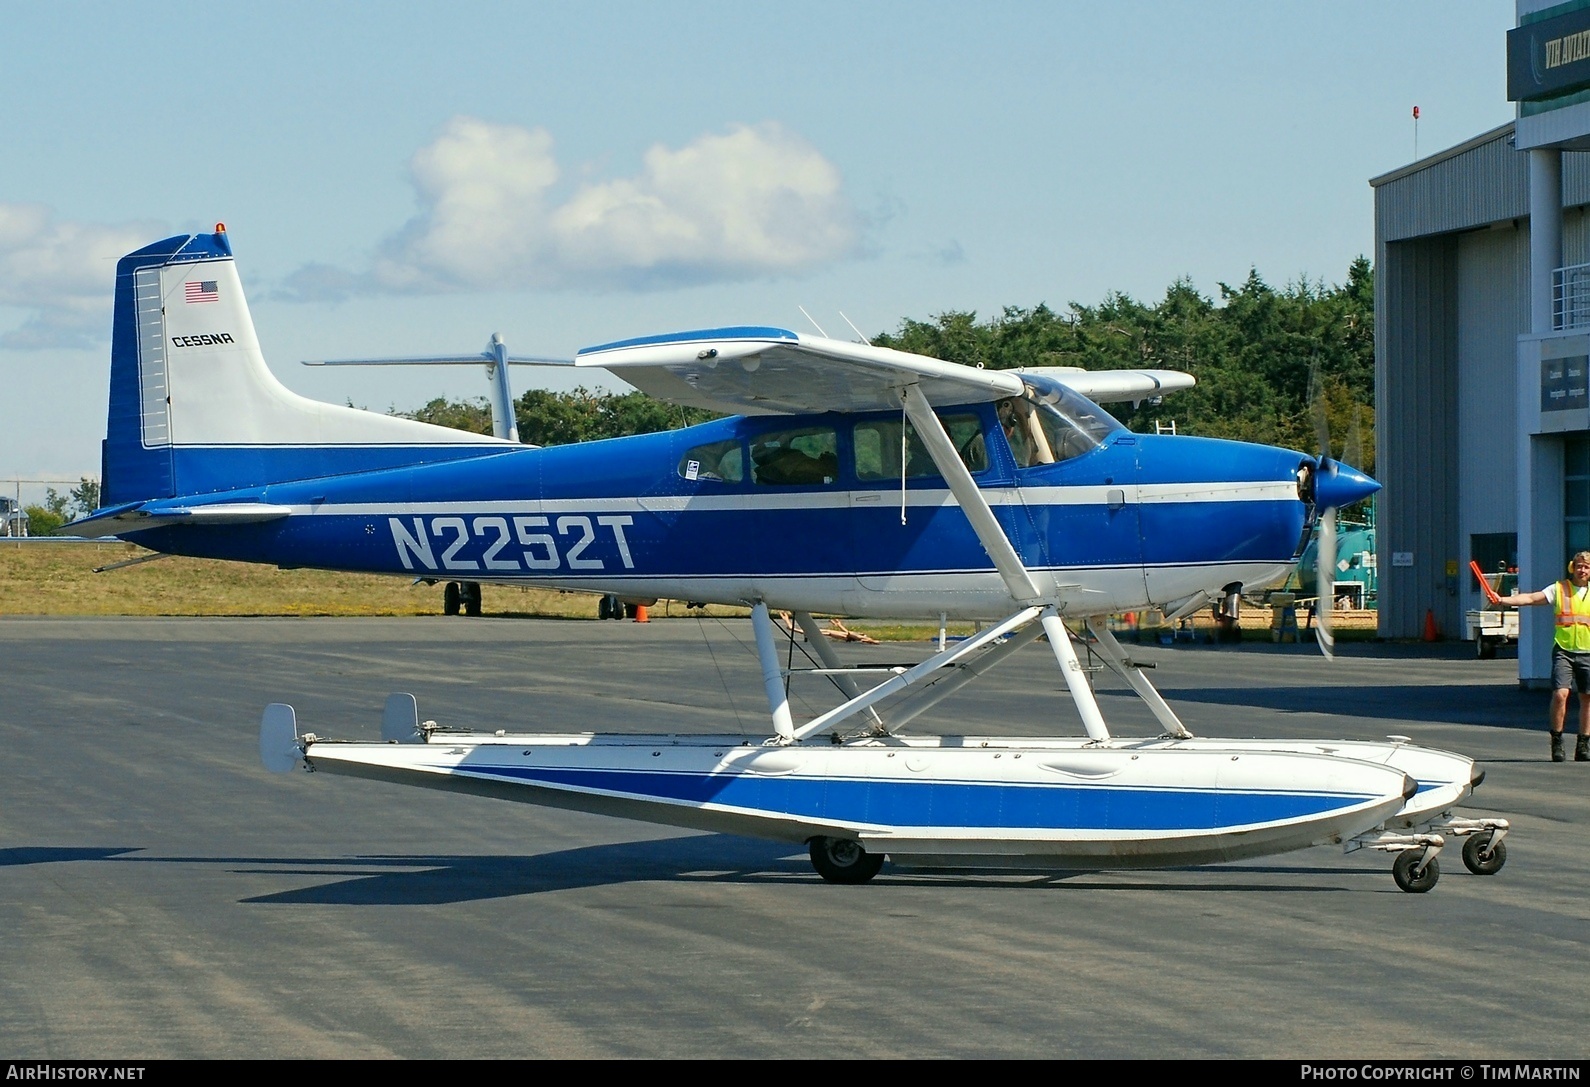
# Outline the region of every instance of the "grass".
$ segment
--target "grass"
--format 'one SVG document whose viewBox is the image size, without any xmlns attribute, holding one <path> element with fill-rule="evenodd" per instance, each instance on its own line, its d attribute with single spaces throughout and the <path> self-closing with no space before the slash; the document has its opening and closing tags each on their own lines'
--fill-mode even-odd
<svg viewBox="0 0 1590 1087">
<path fill-rule="evenodd" d="M 114 542 L 0 542 L 0 616 L 402 616 L 443 614 L 442 589 L 398 577 L 311 570 L 280 570 L 272 566 L 172 556 L 96 575 L 98 567 L 154 554 L 133 545 Z M 487 615 L 596 619 L 598 598 L 591 594 L 484 584 L 482 606 Z M 650 611 L 655 618 L 687 613 L 683 603 L 662 601 Z M 744 615 L 746 610 L 712 607 L 708 615 Z"/>
<path fill-rule="evenodd" d="M 405 616 L 442 614 L 442 589 L 398 577 L 310 570 L 281 570 L 271 566 L 172 556 L 96 575 L 94 568 L 154 554 L 133 545 L 116 542 L 26 542 L 0 540 L 0 616 Z M 483 588 L 483 612 L 490 616 L 596 619 L 596 595 L 486 584 Z M 849 621 L 848 628 L 885 641 L 925 641 L 937 638 L 937 624 L 881 621 Z M 1349 612 L 1336 615 L 1337 638 L 1351 640 L 1375 637 L 1375 612 Z M 1269 640 L 1269 609 L 1249 608 L 1242 615 L 1246 640 Z M 702 614 L 678 601 L 660 601 L 649 610 L 653 619 Z M 1214 630 L 1207 611 L 1193 618 L 1194 635 L 1200 642 Z M 746 616 L 747 609 L 713 606 L 705 614 L 716 616 Z M 971 623 L 950 623 L 949 636 L 965 636 L 975 629 Z"/>
</svg>

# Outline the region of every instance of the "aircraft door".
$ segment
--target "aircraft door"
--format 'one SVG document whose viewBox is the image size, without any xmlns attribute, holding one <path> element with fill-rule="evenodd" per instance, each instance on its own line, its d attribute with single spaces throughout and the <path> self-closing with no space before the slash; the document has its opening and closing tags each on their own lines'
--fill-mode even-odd
<svg viewBox="0 0 1590 1087">
<path fill-rule="evenodd" d="M 1029 568 L 1049 572 L 1060 589 L 1085 575 L 1090 587 L 1104 589 L 1097 603 L 1132 611 L 1146 604 L 1147 594 L 1139 501 L 1137 444 L 1135 438 L 1093 403 L 1068 392 L 1055 398 L 1010 398 L 997 404 L 1004 444 L 1014 464 L 1019 516 L 1002 517 L 1022 558 Z"/>
<path fill-rule="evenodd" d="M 851 430 L 855 484 L 851 492 L 851 526 L 858 583 L 864 594 L 926 588 L 927 579 L 938 579 L 986 564 L 987 557 L 965 516 L 951 499 L 948 488 L 913 426 L 898 415 L 858 419 Z M 943 410 L 938 415 L 956 451 L 980 488 L 1008 481 L 1008 472 L 1002 474 L 990 457 L 985 413 L 973 407 Z"/>
</svg>

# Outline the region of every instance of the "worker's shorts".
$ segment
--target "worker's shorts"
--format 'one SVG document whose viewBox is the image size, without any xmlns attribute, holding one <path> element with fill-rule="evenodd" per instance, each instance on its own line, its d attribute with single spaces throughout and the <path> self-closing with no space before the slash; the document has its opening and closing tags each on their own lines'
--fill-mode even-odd
<svg viewBox="0 0 1590 1087">
<path fill-rule="evenodd" d="M 1552 672 L 1553 688 L 1559 690 L 1575 690 L 1581 695 L 1590 694 L 1590 653 L 1571 653 L 1554 646 Z"/>
</svg>

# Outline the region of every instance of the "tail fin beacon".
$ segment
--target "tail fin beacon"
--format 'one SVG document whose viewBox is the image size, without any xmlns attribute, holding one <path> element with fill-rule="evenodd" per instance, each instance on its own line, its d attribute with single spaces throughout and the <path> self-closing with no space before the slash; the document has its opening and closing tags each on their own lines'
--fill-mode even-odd
<svg viewBox="0 0 1590 1087">
<path fill-rule="evenodd" d="M 107 437 L 103 446 L 103 506 L 258 486 L 277 482 L 481 455 L 513 447 L 502 440 L 308 399 L 283 387 L 265 364 L 223 225 L 215 233 L 170 237 L 123 257 L 117 265 Z"/>
</svg>

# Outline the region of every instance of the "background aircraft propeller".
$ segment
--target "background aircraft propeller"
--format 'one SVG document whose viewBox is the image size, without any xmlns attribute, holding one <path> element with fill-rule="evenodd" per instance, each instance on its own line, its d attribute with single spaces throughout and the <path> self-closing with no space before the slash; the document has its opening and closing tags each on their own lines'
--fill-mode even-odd
<svg viewBox="0 0 1590 1087">
<path fill-rule="evenodd" d="M 1324 388 L 1317 359 L 1311 364 L 1308 397 L 1320 452 L 1313 476 L 1313 499 L 1318 519 L 1315 578 L 1318 603 L 1316 613 L 1316 639 L 1322 653 L 1328 659 L 1334 656 L 1334 637 L 1332 615 L 1335 601 L 1334 584 L 1337 573 L 1337 510 L 1366 498 L 1380 488 L 1379 484 L 1350 465 L 1332 458 Z M 1360 416 L 1356 413 L 1348 442 L 1348 453 L 1354 458 L 1361 456 Z"/>
</svg>

